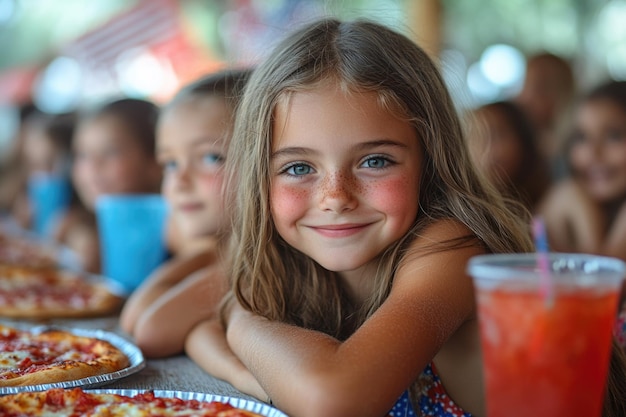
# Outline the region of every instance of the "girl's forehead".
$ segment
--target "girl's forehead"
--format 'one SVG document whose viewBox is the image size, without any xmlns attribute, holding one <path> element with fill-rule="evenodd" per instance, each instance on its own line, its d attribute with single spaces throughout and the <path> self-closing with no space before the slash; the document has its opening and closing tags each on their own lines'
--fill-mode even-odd
<svg viewBox="0 0 626 417">
<path fill-rule="evenodd" d="M 338 93 L 344 95 L 348 101 L 357 101 L 359 96 L 366 95 L 373 95 L 376 99 L 380 109 L 395 115 L 404 120 L 411 120 L 410 112 L 407 105 L 393 92 L 389 90 L 360 87 L 352 85 L 345 81 L 338 79 L 332 79 L 330 80 L 323 80 L 310 85 L 302 86 L 298 88 L 291 88 L 280 93 L 272 110 L 272 116 L 276 117 L 276 111 L 289 111 L 294 96 L 304 94 L 329 94 Z"/>
<path fill-rule="evenodd" d="M 139 146 L 139 138 L 136 138 L 134 132 L 131 127 L 126 124 L 120 117 L 116 117 L 112 115 L 101 115 L 83 121 L 78 127 L 77 133 L 74 141 L 75 145 L 82 145 L 86 144 L 104 146 L 113 143 L 125 143 Z"/>
<path fill-rule="evenodd" d="M 115 129 L 122 129 L 127 128 L 126 124 L 119 115 L 112 114 L 103 114 L 91 116 L 88 117 L 79 123 L 78 127 L 80 131 L 100 130 Z"/>
<path fill-rule="evenodd" d="M 597 118 L 597 117 L 618 119 L 622 120 L 626 120 L 626 104 L 618 102 L 619 101 L 606 97 L 598 97 L 581 103 L 578 110 L 579 118 Z"/>
</svg>

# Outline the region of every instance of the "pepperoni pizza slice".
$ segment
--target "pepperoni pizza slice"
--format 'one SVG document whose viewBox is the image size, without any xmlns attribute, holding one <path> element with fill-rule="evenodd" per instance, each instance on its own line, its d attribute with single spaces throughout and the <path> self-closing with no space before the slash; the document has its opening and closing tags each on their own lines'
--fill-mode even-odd
<svg viewBox="0 0 626 417">
<path fill-rule="evenodd" d="M 108 341 L 77 335 L 65 330 L 55 329 L 50 329 L 39 332 L 18 329 L 0 325 L 0 387 L 9 387 L 45 384 L 77 380 L 93 376 L 106 374 L 120 370 L 129 366 L 129 360 L 123 352 Z"/>
</svg>

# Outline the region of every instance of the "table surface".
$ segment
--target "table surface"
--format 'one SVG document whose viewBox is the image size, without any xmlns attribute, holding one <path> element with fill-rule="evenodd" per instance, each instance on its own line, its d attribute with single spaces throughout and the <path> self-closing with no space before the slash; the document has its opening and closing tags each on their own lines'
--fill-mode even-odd
<svg viewBox="0 0 626 417">
<path fill-rule="evenodd" d="M 141 390 L 150 389 L 206 393 L 259 401 L 242 393 L 226 382 L 213 377 L 205 372 L 185 355 L 180 355 L 161 359 L 147 359 L 145 368 L 136 373 L 110 383 L 101 387 L 103 389 L 137 389 Z M 7 325 L 24 324 L 31 324 L 35 325 L 44 324 L 55 325 L 72 328 L 99 329 L 113 332 L 126 338 L 131 339 L 118 327 L 118 317 L 111 317 L 88 319 L 58 319 L 42 322 L 21 321 L 0 319 L 2 323 Z"/>
</svg>

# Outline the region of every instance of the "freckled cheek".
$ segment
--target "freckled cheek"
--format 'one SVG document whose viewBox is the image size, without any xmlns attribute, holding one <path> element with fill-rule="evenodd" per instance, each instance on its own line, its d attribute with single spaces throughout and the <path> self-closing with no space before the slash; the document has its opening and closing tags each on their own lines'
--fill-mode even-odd
<svg viewBox="0 0 626 417">
<path fill-rule="evenodd" d="M 372 205 L 376 206 L 378 210 L 385 212 L 389 216 L 398 218 L 409 224 L 413 222 L 417 214 L 419 195 L 417 182 L 411 178 L 398 176 L 400 177 L 390 178 L 366 185 L 364 191 Z"/>
<path fill-rule="evenodd" d="M 222 188 L 224 184 L 224 176 L 221 174 L 216 175 L 214 174 L 200 174 L 197 178 L 196 184 L 198 185 L 199 191 L 203 194 L 209 194 L 213 195 L 222 193 Z"/>
<path fill-rule="evenodd" d="M 271 189 L 270 196 L 270 202 L 272 214 L 276 223 L 292 222 L 296 220 L 304 214 L 308 208 L 309 192 L 302 188 L 288 185 L 274 184 Z"/>
</svg>

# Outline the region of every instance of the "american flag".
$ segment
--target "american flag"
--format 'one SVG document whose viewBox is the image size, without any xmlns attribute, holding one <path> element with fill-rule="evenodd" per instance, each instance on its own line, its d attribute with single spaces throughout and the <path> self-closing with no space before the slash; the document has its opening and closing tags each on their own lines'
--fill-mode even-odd
<svg viewBox="0 0 626 417">
<path fill-rule="evenodd" d="M 116 16 L 102 26 L 80 37 L 66 46 L 63 51 L 65 55 L 75 58 L 86 68 L 97 70 L 111 67 L 122 54 L 130 49 L 158 44 L 175 37 L 180 31 L 178 4 L 175 0 L 141 0 L 136 6 L 126 12 Z"/>
</svg>

